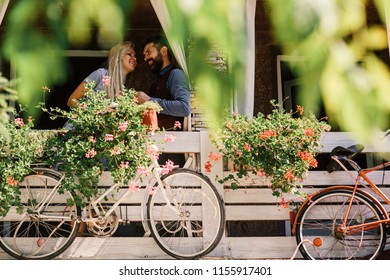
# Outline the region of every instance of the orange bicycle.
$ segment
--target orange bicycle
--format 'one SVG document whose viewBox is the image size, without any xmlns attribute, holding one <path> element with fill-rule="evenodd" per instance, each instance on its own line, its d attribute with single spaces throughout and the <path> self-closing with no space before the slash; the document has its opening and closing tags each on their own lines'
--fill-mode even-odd
<svg viewBox="0 0 390 280">
<path fill-rule="evenodd" d="M 336 260 L 375 259 L 381 254 L 385 246 L 388 227 L 390 223 L 389 215 L 382 204 L 380 199 L 390 206 L 390 200 L 368 176 L 369 173 L 390 166 L 390 161 L 368 168 L 363 169 L 352 159 L 365 149 L 361 144 L 345 148 L 340 146 L 333 149 L 331 153 L 332 160 L 328 166 L 328 171 L 331 172 L 341 168 L 355 179 L 355 186 L 346 186 L 342 185 L 325 188 L 308 198 L 299 208 L 295 218 L 292 230 L 302 255 L 305 259 Z M 357 172 L 354 176 L 346 167 L 346 162 Z"/>
</svg>

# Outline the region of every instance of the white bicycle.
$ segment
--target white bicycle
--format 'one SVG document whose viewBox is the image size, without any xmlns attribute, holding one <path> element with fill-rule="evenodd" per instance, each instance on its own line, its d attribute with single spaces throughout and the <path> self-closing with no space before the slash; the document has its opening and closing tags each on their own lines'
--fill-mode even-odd
<svg viewBox="0 0 390 280">
<path fill-rule="evenodd" d="M 120 187 L 115 184 L 89 202 L 88 207 L 82 208 L 74 204 L 74 194 L 67 191 L 61 192 L 60 187 L 64 177 L 62 173 L 51 169 L 36 167 L 19 185 L 22 208 L 12 207 L 6 216 L 0 219 L 0 247 L 7 253 L 17 259 L 52 259 L 64 252 L 76 238 L 81 222 L 85 222 L 89 232 L 96 236 L 103 237 L 110 236 L 116 231 L 121 220 L 115 211 L 122 202 L 134 193 L 131 189 L 127 188 L 121 196 L 112 204 L 107 204 L 107 197 Z M 145 231 L 150 232 L 156 242 L 162 250 L 172 257 L 179 259 L 193 259 L 209 253 L 217 246 L 223 234 L 225 219 L 224 204 L 222 198 L 210 180 L 204 174 L 188 169 L 178 168 L 165 175 L 161 176 L 161 170 L 156 159 L 151 158 L 152 163 L 151 167 L 155 190 L 153 196 L 146 192 L 145 204 L 142 211 Z M 136 178 L 134 182 L 141 182 L 140 178 Z"/>
</svg>

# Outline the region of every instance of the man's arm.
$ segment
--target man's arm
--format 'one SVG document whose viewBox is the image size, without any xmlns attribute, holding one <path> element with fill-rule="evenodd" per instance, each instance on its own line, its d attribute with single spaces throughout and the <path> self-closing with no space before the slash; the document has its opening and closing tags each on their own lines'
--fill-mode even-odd
<svg viewBox="0 0 390 280">
<path fill-rule="evenodd" d="M 151 100 L 156 102 L 164 109 L 160 112 L 167 115 L 182 117 L 186 117 L 190 114 L 191 110 L 191 92 L 189 87 L 189 83 L 184 72 L 180 69 L 173 69 L 170 74 L 167 81 L 167 87 L 171 95 L 173 100 L 168 100 L 157 98 L 151 97 Z"/>
</svg>

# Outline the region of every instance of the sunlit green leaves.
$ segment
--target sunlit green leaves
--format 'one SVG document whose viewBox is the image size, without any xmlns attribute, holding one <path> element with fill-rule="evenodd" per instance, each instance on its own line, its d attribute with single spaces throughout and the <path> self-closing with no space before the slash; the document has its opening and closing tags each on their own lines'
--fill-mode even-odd
<svg viewBox="0 0 390 280">
<path fill-rule="evenodd" d="M 88 199 L 99 191 L 96 187 L 103 171 L 109 169 L 115 183 L 128 184 L 133 180 L 139 168 L 147 168 L 150 164 L 150 158 L 145 149 L 154 143 L 149 134 L 146 126 L 142 123 L 143 113 L 147 108 L 161 108 L 156 104 L 150 105 L 146 103 L 139 105 L 134 102 L 135 90 L 122 89 L 122 95 L 118 97 L 116 101 L 119 105 L 114 109 L 110 106 L 113 100 L 106 98 L 105 91 L 94 90 L 94 81 L 86 85 L 85 97 L 80 99 L 78 103 L 68 111 L 57 108 L 50 108 L 46 111 L 52 115 L 69 119 L 69 123 L 72 128 L 56 137 L 51 139 L 48 152 L 51 156 L 45 163 L 52 166 L 61 161 L 61 170 L 65 175 L 65 179 L 60 189 L 75 191 Z M 52 154 L 52 147 L 56 148 Z M 77 182 L 73 178 L 77 176 Z"/>
<path fill-rule="evenodd" d="M 4 54 L 12 63 L 17 71 L 17 76 L 21 78 L 22 82 L 18 87 L 19 99 L 23 104 L 30 105 L 39 92 L 41 87 L 52 82 L 58 82 L 64 79 L 63 63 L 62 58 L 56 51 L 62 48 L 66 43 L 63 26 L 61 23 L 61 14 L 57 7 L 53 6 L 53 1 L 24 1 L 22 0 L 9 11 L 9 15 L 6 32 L 6 36 L 2 46 Z M 50 29 L 38 26 L 42 20 Z M 33 106 L 29 108 L 29 114 L 34 115 Z"/>
<path fill-rule="evenodd" d="M 102 1 L 98 0 L 71 0 L 69 3 L 69 15 L 67 18 L 67 32 L 70 41 L 77 45 L 81 45 L 88 43 L 93 33 L 91 30 L 96 27 L 98 31 L 98 42 L 103 47 L 111 46 L 113 42 L 118 42 L 122 40 L 124 35 L 124 28 L 127 21 L 126 16 L 130 6 L 135 1 L 127 1 L 105 0 L 103 5 Z"/>
<path fill-rule="evenodd" d="M 10 141 L 6 139 L 4 134 L 0 134 L 0 207 L 0 217 L 5 215 L 12 206 L 23 207 L 20 203 L 20 188 L 14 187 L 17 185 L 32 171 L 32 165 L 42 162 L 45 155 L 44 151 L 52 150 L 52 146 L 48 146 L 49 139 L 56 135 L 54 131 L 42 131 L 38 132 L 33 130 L 33 124 L 30 119 L 25 121 L 21 118 L 17 118 L 13 121 L 5 123 L 8 137 Z"/>
<path fill-rule="evenodd" d="M 260 177 L 266 176 L 270 181 L 273 195 L 280 196 L 285 193 L 299 194 L 298 189 L 301 179 L 305 178 L 309 169 L 317 166 L 316 156 L 320 150 L 320 140 L 323 132 L 329 131 L 330 127 L 324 122 L 318 120 L 311 111 L 302 116 L 302 108 L 292 113 L 284 111 L 280 105 L 276 105 L 274 100 L 270 102 L 274 107 L 272 114 L 266 115 L 260 113 L 251 119 L 244 115 L 227 114 L 220 128 L 213 139 L 221 155 L 230 160 L 237 172 L 236 176 L 232 175 L 220 180 L 221 183 L 233 181 L 239 184 L 239 179 L 247 176 L 252 173 Z"/>
<path fill-rule="evenodd" d="M 5 140 L 9 140 L 9 135 L 8 131 L 5 126 L 9 119 L 9 114 L 12 110 L 13 109 L 9 107 L 9 102 L 16 100 L 16 94 L 15 87 L 17 83 L 17 80 L 9 81 L 7 78 L 3 77 L 1 73 L 0 74 L 0 135 L 2 135 L 3 136 Z"/>
<path fill-rule="evenodd" d="M 133 1 L 118 0 L 106 0 L 103 7 L 100 0 L 65 0 L 61 1 L 43 0 L 37 1 L 19 0 L 7 10 L 7 15 L 6 30 L 5 39 L 1 45 L 2 51 L 6 58 L 15 66 L 16 74 L 22 81 L 18 89 L 20 102 L 28 107 L 28 115 L 34 115 L 38 112 L 34 106 L 43 86 L 49 86 L 61 83 L 65 78 L 67 66 L 61 51 L 69 48 L 70 44 L 80 46 L 90 40 L 94 30 L 98 30 L 98 42 L 104 47 L 122 40 L 124 34 L 125 18 Z"/>
<path fill-rule="evenodd" d="M 190 0 L 183 1 L 171 0 L 167 0 L 167 2 L 173 23 L 167 31 L 167 35 L 184 42 L 188 42 L 190 47 L 188 64 L 190 77 L 196 88 L 196 92 L 197 96 L 204 105 L 210 126 L 216 125 L 221 118 L 223 110 L 229 104 L 229 100 L 234 91 L 243 94 L 244 88 L 246 43 L 245 1 L 239 0 L 222 1 L 214 0 L 210 1 Z M 209 58 L 210 52 L 216 49 L 223 49 L 223 54 L 227 60 L 228 72 L 223 72 L 219 71 L 209 63 Z"/>
<path fill-rule="evenodd" d="M 367 140 L 373 131 L 386 129 L 389 125 L 389 113 L 390 101 L 387 92 L 389 81 L 387 66 L 376 55 L 376 51 L 387 48 L 387 38 L 384 26 L 367 25 L 366 7 L 368 0 L 267 0 L 274 33 L 285 54 L 303 58 L 306 62 L 293 65 L 294 69 L 303 80 L 302 93 L 306 105 L 313 109 L 322 97 L 326 107 L 327 114 L 344 130 L 359 132 Z M 102 47 L 122 39 L 125 23 L 129 21 L 132 1 L 122 0 L 106 0 L 103 7 L 100 0 L 65 0 L 61 1 L 43 0 L 39 1 L 19 0 L 7 12 L 8 19 L 5 39 L 2 43 L 2 51 L 16 67 L 17 75 L 23 80 L 18 89 L 20 93 L 20 101 L 28 106 L 40 92 L 42 86 L 49 86 L 64 79 L 64 63 L 57 50 L 66 49 L 70 42 L 77 46 L 86 42 L 91 38 L 93 29 L 97 31 L 98 41 Z M 224 108 L 228 105 L 233 92 L 240 94 L 244 91 L 245 59 L 247 44 L 245 5 L 245 0 L 167 0 L 172 23 L 166 31 L 169 38 L 183 44 L 190 55 L 188 61 L 190 78 L 196 88 L 196 93 L 210 118 L 209 122 L 212 127 L 218 123 Z M 217 71 L 209 62 L 210 51 L 221 48 L 227 64 L 227 72 Z M 390 11 L 390 1 L 374 0 L 375 5 L 382 20 L 386 17 L 385 10 Z"/>
<path fill-rule="evenodd" d="M 298 62 L 292 67 L 303 81 L 301 96 L 305 106 L 313 108 L 320 95 L 325 105 L 326 112 L 332 121 L 337 123 L 342 130 L 354 132 L 358 139 L 367 143 L 374 141 L 373 133 L 389 128 L 390 104 L 390 98 L 388 92 L 390 80 L 389 68 L 378 57 L 376 51 L 387 48 L 387 39 L 385 27 L 381 25 L 367 25 L 366 9 L 367 1 L 363 0 L 337 0 L 321 1 L 299 0 L 268 0 L 272 20 L 277 40 L 283 49 L 283 53 L 301 58 L 305 62 Z M 385 18 L 384 5 L 389 5 L 389 1 L 375 1 L 380 15 Z"/>
</svg>

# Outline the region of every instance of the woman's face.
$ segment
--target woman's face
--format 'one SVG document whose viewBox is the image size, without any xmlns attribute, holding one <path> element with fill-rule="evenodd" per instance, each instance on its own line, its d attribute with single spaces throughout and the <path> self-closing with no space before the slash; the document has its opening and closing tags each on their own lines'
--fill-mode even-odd
<svg viewBox="0 0 390 280">
<path fill-rule="evenodd" d="M 124 55 L 122 59 L 123 67 L 123 69 L 126 73 L 127 74 L 134 71 L 136 68 L 137 64 L 137 60 L 135 50 L 132 48 L 130 48 Z"/>
</svg>

